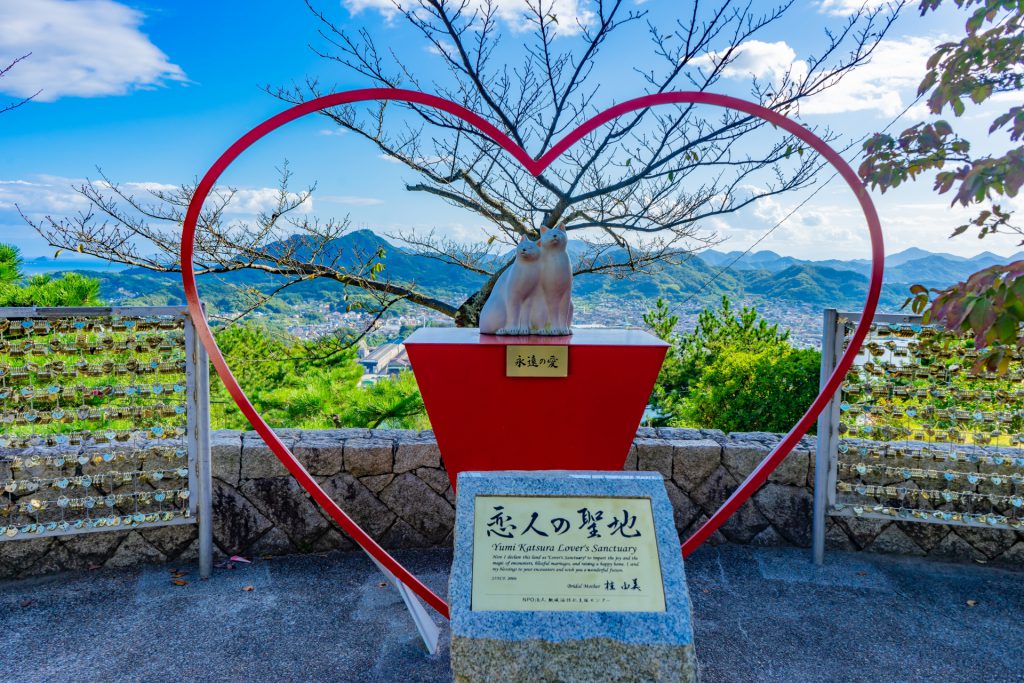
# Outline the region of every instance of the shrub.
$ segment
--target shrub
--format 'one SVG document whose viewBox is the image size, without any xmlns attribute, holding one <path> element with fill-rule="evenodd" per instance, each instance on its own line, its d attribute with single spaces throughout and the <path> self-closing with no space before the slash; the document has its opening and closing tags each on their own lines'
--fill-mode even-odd
<svg viewBox="0 0 1024 683">
<path fill-rule="evenodd" d="M 49 275 L 41 274 L 24 279 L 22 272 L 23 260 L 17 247 L 0 243 L 0 306 L 15 306 L 22 307 L 35 306 L 46 307 L 91 306 L 100 304 L 100 284 L 98 280 L 71 272 L 62 274 L 59 278 Z"/>
<path fill-rule="evenodd" d="M 351 409 L 342 417 L 346 426 L 373 428 L 416 429 L 426 429 L 430 427 L 423 402 L 413 372 L 405 371 L 394 378 L 382 379 L 356 393 Z"/>
<path fill-rule="evenodd" d="M 729 299 L 724 296 L 719 308 L 707 308 L 700 313 L 694 331 L 680 335 L 675 331 L 679 318 L 670 313 L 667 305 L 661 298 L 643 320 L 653 332 L 671 345 L 651 398 L 651 404 L 659 415 L 654 424 L 722 429 L 726 431 L 788 431 L 817 394 L 820 355 L 816 350 L 797 350 L 789 344 L 789 332 L 769 323 L 752 307 L 733 308 Z"/>
<path fill-rule="evenodd" d="M 304 343 L 293 337 L 251 323 L 218 330 L 215 334 L 218 344 L 242 387 L 269 424 L 274 427 L 327 428 L 338 426 L 338 416 L 350 409 L 363 370 L 355 361 L 355 352 L 351 349 L 339 349 L 335 342 L 325 341 Z M 214 428 L 248 429 L 248 422 L 235 405 L 221 382 L 214 376 L 211 380 L 212 421 Z"/>
<path fill-rule="evenodd" d="M 756 353 L 735 349 L 719 354 L 712 363 L 704 368 L 699 381 L 682 407 L 682 416 L 685 422 L 703 427 L 720 429 L 727 432 L 750 431 L 787 432 L 806 411 L 818 392 L 820 354 L 812 349 L 795 349 L 790 347 L 782 351 L 775 349 Z"/>
</svg>

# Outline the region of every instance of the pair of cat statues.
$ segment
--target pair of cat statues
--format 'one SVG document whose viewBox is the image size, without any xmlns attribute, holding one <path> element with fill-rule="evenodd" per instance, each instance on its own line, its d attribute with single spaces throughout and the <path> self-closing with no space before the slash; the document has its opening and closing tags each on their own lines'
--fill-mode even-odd
<svg viewBox="0 0 1024 683">
<path fill-rule="evenodd" d="M 550 228 L 541 226 L 539 242 L 524 238 L 517 247 L 514 262 L 499 277 L 481 311 L 479 321 L 481 333 L 501 335 L 540 335 L 559 336 L 572 334 L 573 305 L 571 299 L 572 267 L 567 251 L 567 234 L 563 224 Z"/>
</svg>

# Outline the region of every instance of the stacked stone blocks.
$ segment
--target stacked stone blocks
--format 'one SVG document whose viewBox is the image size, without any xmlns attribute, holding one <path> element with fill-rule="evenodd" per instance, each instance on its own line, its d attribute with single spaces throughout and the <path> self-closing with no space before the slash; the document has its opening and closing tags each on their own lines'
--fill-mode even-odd
<svg viewBox="0 0 1024 683">
<path fill-rule="evenodd" d="M 454 495 L 431 431 L 343 429 L 310 431 L 283 429 L 278 434 L 334 500 L 386 548 L 450 546 L 454 521 Z M 353 544 L 299 486 L 255 432 L 218 431 L 212 437 L 214 536 L 217 551 L 223 555 L 264 556 L 354 548 Z M 661 473 L 674 508 L 676 528 L 684 539 L 709 517 L 777 443 L 780 435 L 761 433 L 724 434 L 716 430 L 640 428 L 624 467 Z M 0 542 L 0 579 L 75 570 L 195 559 L 198 549 L 195 526 L 184 526 Z M 827 539 L 830 548 L 1024 565 L 1024 535 L 1019 532 L 845 518 L 829 520 Z M 810 546 L 815 440 L 806 436 L 764 485 L 709 541 L 760 545 Z"/>
</svg>

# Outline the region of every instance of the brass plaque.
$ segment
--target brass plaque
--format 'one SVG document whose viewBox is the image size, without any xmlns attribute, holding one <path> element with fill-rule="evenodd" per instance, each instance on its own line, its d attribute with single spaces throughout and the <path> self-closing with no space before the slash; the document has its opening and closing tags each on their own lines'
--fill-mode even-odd
<svg viewBox="0 0 1024 683">
<path fill-rule="evenodd" d="M 665 596 L 650 498 L 547 496 L 479 496 L 475 497 L 471 611 L 564 611 L 665 612 Z"/>
<path fill-rule="evenodd" d="M 544 345 L 508 345 L 506 349 L 506 377 L 568 377 L 568 346 Z"/>
</svg>

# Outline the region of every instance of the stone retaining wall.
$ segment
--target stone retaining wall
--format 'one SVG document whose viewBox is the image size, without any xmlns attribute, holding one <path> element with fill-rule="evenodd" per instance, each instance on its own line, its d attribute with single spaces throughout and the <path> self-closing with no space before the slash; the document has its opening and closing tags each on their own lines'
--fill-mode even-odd
<svg viewBox="0 0 1024 683">
<path fill-rule="evenodd" d="M 386 548 L 419 547 L 450 544 L 454 519 L 454 497 L 432 432 L 343 429 L 317 431 L 279 430 L 284 441 L 341 507 Z M 257 556 L 324 551 L 355 546 L 320 510 L 254 432 L 215 431 L 212 446 L 213 474 L 214 541 L 219 554 Z M 716 430 L 639 429 L 625 468 L 658 471 L 664 476 L 681 537 L 687 536 L 720 505 L 777 441 L 778 435 L 759 433 L 724 434 Z M 195 526 L 93 533 L 69 537 L 0 542 L 0 579 L 70 570 L 127 566 L 140 563 L 195 559 L 198 547 Z M 1024 564 L 1024 533 L 904 522 L 884 522 L 846 518 L 830 520 L 827 537 L 830 548 Z M 711 538 L 711 542 L 810 546 L 814 447 L 814 437 L 806 437 L 748 504 L 744 506 Z"/>
</svg>

